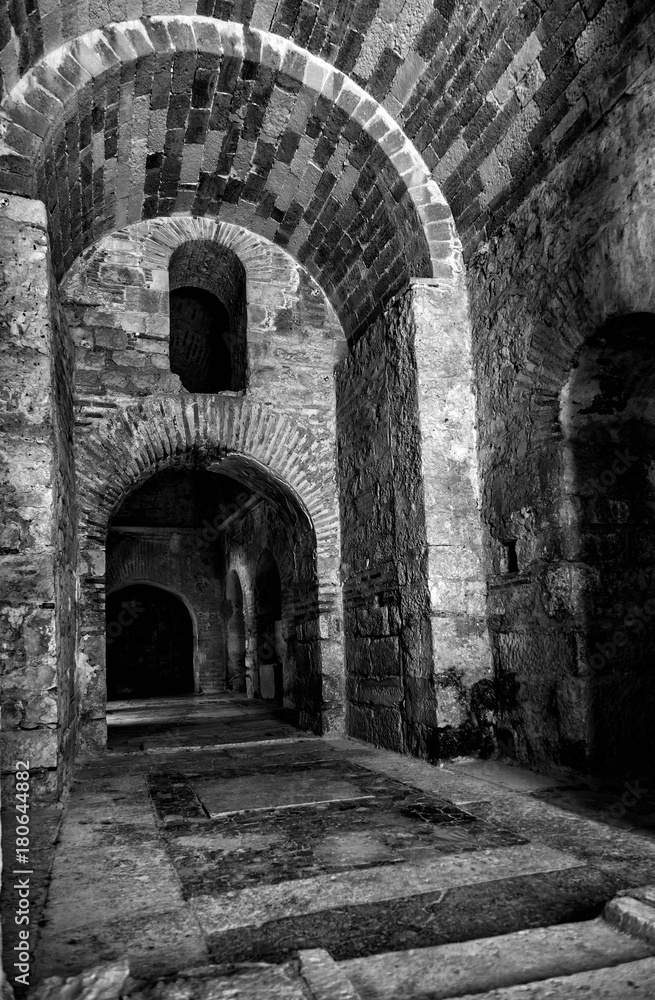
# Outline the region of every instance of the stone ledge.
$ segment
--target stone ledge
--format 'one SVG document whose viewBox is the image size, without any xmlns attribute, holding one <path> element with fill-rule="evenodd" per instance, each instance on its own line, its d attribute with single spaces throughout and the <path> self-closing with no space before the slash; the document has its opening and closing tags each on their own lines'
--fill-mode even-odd
<svg viewBox="0 0 655 1000">
<path fill-rule="evenodd" d="M 627 891 L 616 897 L 607 904 L 603 912 L 604 919 L 621 931 L 646 942 L 650 945 L 655 946 L 655 886 L 648 886 Z"/>
</svg>

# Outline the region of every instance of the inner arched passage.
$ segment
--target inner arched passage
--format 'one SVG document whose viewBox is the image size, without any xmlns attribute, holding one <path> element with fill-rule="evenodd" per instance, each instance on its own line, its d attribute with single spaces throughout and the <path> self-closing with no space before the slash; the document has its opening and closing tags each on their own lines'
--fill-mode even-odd
<svg viewBox="0 0 655 1000">
<path fill-rule="evenodd" d="M 106 606 L 107 663 L 107 700 L 185 695 L 194 691 L 193 649 L 194 642 L 192 621 L 188 609 L 178 597 L 164 589 L 145 584 L 134 584 L 108 594 Z"/>
<path fill-rule="evenodd" d="M 652 774 L 655 769 L 655 669 L 652 662 L 655 643 L 655 391 L 655 315 L 633 314 L 608 321 L 584 346 L 563 395 L 562 420 L 566 438 L 566 502 L 576 522 L 575 559 L 586 582 L 583 615 L 578 623 L 582 633 L 587 731 L 579 735 L 588 740 L 590 761 L 594 770 L 623 779 Z"/>
<path fill-rule="evenodd" d="M 316 540 L 313 525 L 289 489 L 242 456 L 187 456 L 170 467 L 159 469 L 140 482 L 121 502 L 110 520 L 106 549 L 107 611 L 107 699 L 146 697 L 190 692 L 215 698 L 226 692 L 274 703 L 288 711 L 289 721 L 320 731 L 322 709 Z M 187 648 L 190 673 L 178 684 L 179 655 L 170 653 L 170 627 L 175 635 L 177 619 L 172 613 L 168 622 L 156 616 L 153 603 L 141 602 L 149 613 L 141 612 L 137 597 L 124 609 L 112 594 L 145 587 L 149 591 L 156 587 L 180 595 L 192 613 L 196 638 Z M 128 628 L 118 624 L 136 608 L 133 619 L 143 627 Z M 254 581 L 254 594 L 243 593 L 240 578 Z M 175 599 L 165 595 L 162 606 Z"/>
</svg>

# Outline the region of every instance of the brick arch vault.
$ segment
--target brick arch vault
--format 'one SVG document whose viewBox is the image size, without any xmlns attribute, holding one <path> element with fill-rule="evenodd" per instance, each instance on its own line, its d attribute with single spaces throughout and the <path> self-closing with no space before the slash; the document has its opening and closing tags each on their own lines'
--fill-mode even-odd
<svg viewBox="0 0 655 1000">
<path fill-rule="evenodd" d="M 321 718 L 309 721 L 324 732 L 342 725 L 344 689 L 339 570 L 339 525 L 332 457 L 310 431 L 293 418 L 244 399 L 189 395 L 183 398 L 150 399 L 103 420 L 80 443 L 77 452 L 81 602 L 80 635 L 77 669 L 82 744 L 88 747 L 102 745 L 106 737 L 104 713 L 106 696 L 104 635 L 105 543 L 111 518 L 126 496 L 154 473 L 168 467 L 199 462 L 250 483 L 280 491 L 297 509 L 315 537 L 318 590 L 318 621 L 313 624 L 319 634 Z"/>
<path fill-rule="evenodd" d="M 19 81 L 3 101 L 3 140 L 0 174 L 3 190 L 43 201 L 48 209 L 55 272 L 59 279 L 82 251 L 104 234 L 144 218 L 175 213 L 209 214 L 251 229 L 285 247 L 318 280 L 334 306 L 348 336 L 357 333 L 381 305 L 413 276 L 451 280 L 460 272 L 461 252 L 450 209 L 416 148 L 387 111 L 348 76 L 286 38 L 264 31 L 199 16 L 163 16 L 118 23 L 86 33 L 46 56 Z"/>
</svg>

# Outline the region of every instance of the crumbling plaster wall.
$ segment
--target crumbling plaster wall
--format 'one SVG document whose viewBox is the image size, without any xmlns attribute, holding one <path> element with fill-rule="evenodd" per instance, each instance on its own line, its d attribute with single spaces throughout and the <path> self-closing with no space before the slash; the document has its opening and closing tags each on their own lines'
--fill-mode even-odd
<svg viewBox="0 0 655 1000">
<path fill-rule="evenodd" d="M 490 579 L 489 618 L 493 638 L 500 746 L 522 761 L 538 765 L 593 766 L 594 743 L 598 738 L 593 700 L 594 680 L 587 616 L 603 614 L 598 558 L 581 547 L 579 506 L 566 473 L 567 450 L 560 418 L 562 394 L 583 345 L 610 317 L 655 310 L 655 175 L 652 167 L 655 138 L 655 73 L 650 69 L 629 88 L 626 97 L 522 205 L 497 237 L 477 251 L 468 268 L 473 319 L 483 503 Z M 502 574 L 502 542 L 516 538 L 518 574 Z"/>
<path fill-rule="evenodd" d="M 51 268 L 44 206 L 18 197 L 4 196 L 0 205 L 0 281 L 2 370 L 5 378 L 2 408 L 2 484 L 3 506 L 0 539 L 2 578 L 0 605 L 2 622 L 3 774 L 15 769 L 17 759 L 30 762 L 33 795 L 41 797 L 57 795 L 66 784 L 75 748 L 76 708 L 74 681 L 74 649 L 76 637 L 76 545 L 75 466 L 73 453 L 72 350 Z"/>
</svg>

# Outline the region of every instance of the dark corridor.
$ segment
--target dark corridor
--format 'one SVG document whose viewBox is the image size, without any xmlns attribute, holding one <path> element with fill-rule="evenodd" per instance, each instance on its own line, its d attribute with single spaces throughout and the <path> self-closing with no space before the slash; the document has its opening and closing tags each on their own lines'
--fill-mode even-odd
<svg viewBox="0 0 655 1000">
<path fill-rule="evenodd" d="M 193 653 L 193 628 L 188 610 L 178 597 L 162 589 L 142 584 L 127 587 L 108 596 L 106 609 L 107 635 L 107 700 L 185 695 L 194 691 Z"/>
</svg>

